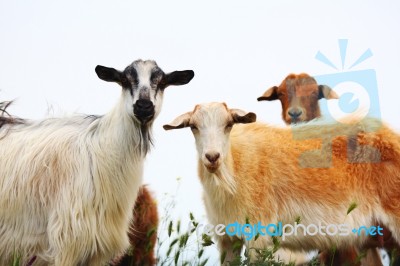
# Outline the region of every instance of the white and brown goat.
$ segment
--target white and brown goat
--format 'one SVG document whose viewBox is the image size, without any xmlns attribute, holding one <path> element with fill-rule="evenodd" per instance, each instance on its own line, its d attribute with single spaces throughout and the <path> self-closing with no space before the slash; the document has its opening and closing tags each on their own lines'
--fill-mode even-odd
<svg viewBox="0 0 400 266">
<path fill-rule="evenodd" d="M 259 123 L 253 123 L 256 118 L 255 114 L 229 108 L 223 103 L 198 104 L 193 110 L 178 117 L 171 123 L 163 127 L 167 130 L 186 127 L 191 128 L 195 138 L 199 161 L 198 169 L 200 180 L 204 188 L 204 198 L 209 221 L 215 225 L 245 221 L 247 217 L 251 223 L 274 224 L 292 224 L 300 218 L 302 224 L 306 226 L 320 223 L 337 225 L 345 223 L 350 229 L 373 226 L 377 222 L 381 222 L 389 227 L 397 244 L 400 239 L 400 169 L 400 137 L 390 129 L 374 119 L 366 119 L 360 122 L 344 124 L 338 123 L 321 124 L 309 123 L 296 127 L 295 138 L 292 130 L 274 127 Z M 281 241 L 281 247 L 296 251 L 327 250 L 333 246 L 340 248 L 352 246 L 362 247 L 368 237 L 364 235 L 358 236 L 350 232 L 346 235 L 321 235 L 307 236 L 300 234 L 288 237 Z M 232 260 L 235 255 L 233 247 L 236 238 L 225 235 L 217 237 L 221 253 L 227 251 L 226 261 Z M 272 245 L 272 237 L 260 236 L 256 241 L 252 240 L 245 244 L 250 248 L 265 248 Z M 317 168 L 301 167 L 300 162 L 305 165 L 314 164 L 319 159 L 321 163 L 332 158 L 332 168 Z M 333 132 L 340 136 L 335 137 L 331 146 L 323 146 L 319 138 Z M 305 151 L 321 149 L 326 157 L 302 156 Z M 361 145 L 347 145 L 348 137 L 356 141 Z M 354 158 L 364 163 L 348 162 L 348 153 Z M 347 215 L 348 209 L 354 202 L 358 207 Z M 370 146 L 374 147 L 378 153 L 371 152 Z"/>
</svg>

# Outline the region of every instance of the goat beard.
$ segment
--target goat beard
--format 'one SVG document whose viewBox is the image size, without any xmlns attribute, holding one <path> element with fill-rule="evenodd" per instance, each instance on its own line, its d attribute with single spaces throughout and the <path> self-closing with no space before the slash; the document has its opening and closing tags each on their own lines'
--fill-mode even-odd
<svg viewBox="0 0 400 266">
<path fill-rule="evenodd" d="M 236 192 L 237 188 L 236 186 L 236 182 L 234 177 L 230 172 L 228 168 L 223 164 L 219 167 L 219 169 L 213 173 L 210 173 L 211 177 L 214 182 L 214 185 L 221 187 L 227 192 L 233 196 Z"/>
</svg>

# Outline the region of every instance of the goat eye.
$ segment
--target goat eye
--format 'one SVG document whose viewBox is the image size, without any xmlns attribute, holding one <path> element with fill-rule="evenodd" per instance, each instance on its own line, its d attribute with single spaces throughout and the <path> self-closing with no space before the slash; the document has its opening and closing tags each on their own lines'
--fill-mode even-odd
<svg viewBox="0 0 400 266">
<path fill-rule="evenodd" d="M 196 126 L 194 125 L 190 125 L 191 130 L 193 131 L 194 130 L 198 130 Z"/>
</svg>

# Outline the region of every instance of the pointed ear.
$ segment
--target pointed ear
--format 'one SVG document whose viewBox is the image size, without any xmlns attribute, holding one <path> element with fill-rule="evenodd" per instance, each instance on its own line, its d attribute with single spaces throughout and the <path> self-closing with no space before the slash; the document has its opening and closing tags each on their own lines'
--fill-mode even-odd
<svg viewBox="0 0 400 266">
<path fill-rule="evenodd" d="M 183 71 L 176 71 L 166 74 L 164 77 L 163 84 L 164 82 L 164 88 L 165 88 L 171 85 L 184 85 L 190 82 L 194 76 L 194 72 L 191 70 L 187 70 Z"/>
<path fill-rule="evenodd" d="M 110 82 L 121 82 L 122 72 L 119 71 L 113 68 L 106 67 L 99 65 L 95 68 L 96 73 L 100 79 Z"/>
<path fill-rule="evenodd" d="M 324 98 L 328 99 L 326 100 L 333 99 L 339 99 L 339 98 L 338 94 L 329 87 L 330 86 L 324 85 L 320 85 L 318 86 L 319 94 L 319 99 Z"/>
<path fill-rule="evenodd" d="M 178 129 L 182 128 L 187 127 L 189 126 L 189 122 L 192 114 L 192 112 L 188 112 L 184 114 L 179 116 L 175 119 L 169 124 L 164 125 L 163 127 L 165 130 Z"/>
<path fill-rule="evenodd" d="M 277 100 L 278 98 L 278 91 L 277 93 L 278 87 L 276 86 L 272 86 L 274 87 L 269 88 L 262 96 L 257 98 L 258 101 L 262 101 L 266 100 L 268 101 Z"/>
<path fill-rule="evenodd" d="M 235 123 L 251 123 L 256 121 L 256 114 L 251 112 L 246 112 L 242 110 L 238 109 L 230 109 L 230 112 Z"/>
</svg>

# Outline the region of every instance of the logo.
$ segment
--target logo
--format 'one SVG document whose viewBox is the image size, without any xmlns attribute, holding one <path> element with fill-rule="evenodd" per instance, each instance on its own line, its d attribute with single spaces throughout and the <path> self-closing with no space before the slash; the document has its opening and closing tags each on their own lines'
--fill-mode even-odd
<svg viewBox="0 0 400 266">
<path fill-rule="evenodd" d="M 322 148 L 318 150 L 305 151 L 300 157 L 300 166 L 306 168 L 327 168 L 332 166 L 332 153 L 331 148 L 333 138 L 342 135 L 346 135 L 348 140 L 347 158 L 349 163 L 373 163 L 380 162 L 380 152 L 372 146 L 364 145 L 360 145 L 357 141 L 357 131 L 348 136 L 349 129 L 353 123 L 363 122 L 366 118 L 371 117 L 376 118 L 379 123 L 363 129 L 365 133 L 376 131 L 381 125 L 381 119 L 376 73 L 374 69 L 352 70 L 373 55 L 371 50 L 367 49 L 353 62 L 347 64 L 347 55 L 348 39 L 338 39 L 341 63 L 340 67 L 336 66 L 331 60 L 319 50 L 314 58 L 335 70 L 337 73 L 332 73 L 314 76 L 318 84 L 327 85 L 340 95 L 339 101 L 327 101 L 323 99 L 320 100 L 321 113 L 324 121 L 335 121 L 343 125 L 339 130 L 333 130 L 329 132 L 324 132 L 324 136 L 314 136 L 317 138 L 322 138 Z M 360 150 L 368 154 L 372 154 L 367 159 L 364 157 L 360 159 L 355 154 Z M 296 139 L 304 139 L 304 136 L 296 133 L 296 127 L 293 127 L 293 137 Z M 351 123 L 342 118 L 350 115 L 352 116 Z"/>
<path fill-rule="evenodd" d="M 281 223 L 264 225 L 260 222 L 253 224 L 248 223 L 244 224 L 237 222 L 231 223 L 227 225 L 219 224 L 215 226 L 211 224 L 199 224 L 195 227 L 191 221 L 188 227 L 188 231 L 191 232 L 194 228 L 198 236 L 205 234 L 211 237 L 214 235 L 223 236 L 223 235 L 234 236 L 245 239 L 248 242 L 257 236 L 281 237 L 282 241 L 285 241 L 288 237 L 301 235 L 306 236 L 313 236 L 318 235 L 327 236 L 333 236 L 337 235 L 342 236 L 347 236 L 351 234 L 358 236 L 364 235 L 367 236 L 383 235 L 383 228 L 379 226 L 359 226 L 361 227 L 351 229 L 350 225 L 344 224 L 329 224 L 325 225 L 321 223 L 304 225 L 300 223 L 288 224 Z"/>
</svg>

